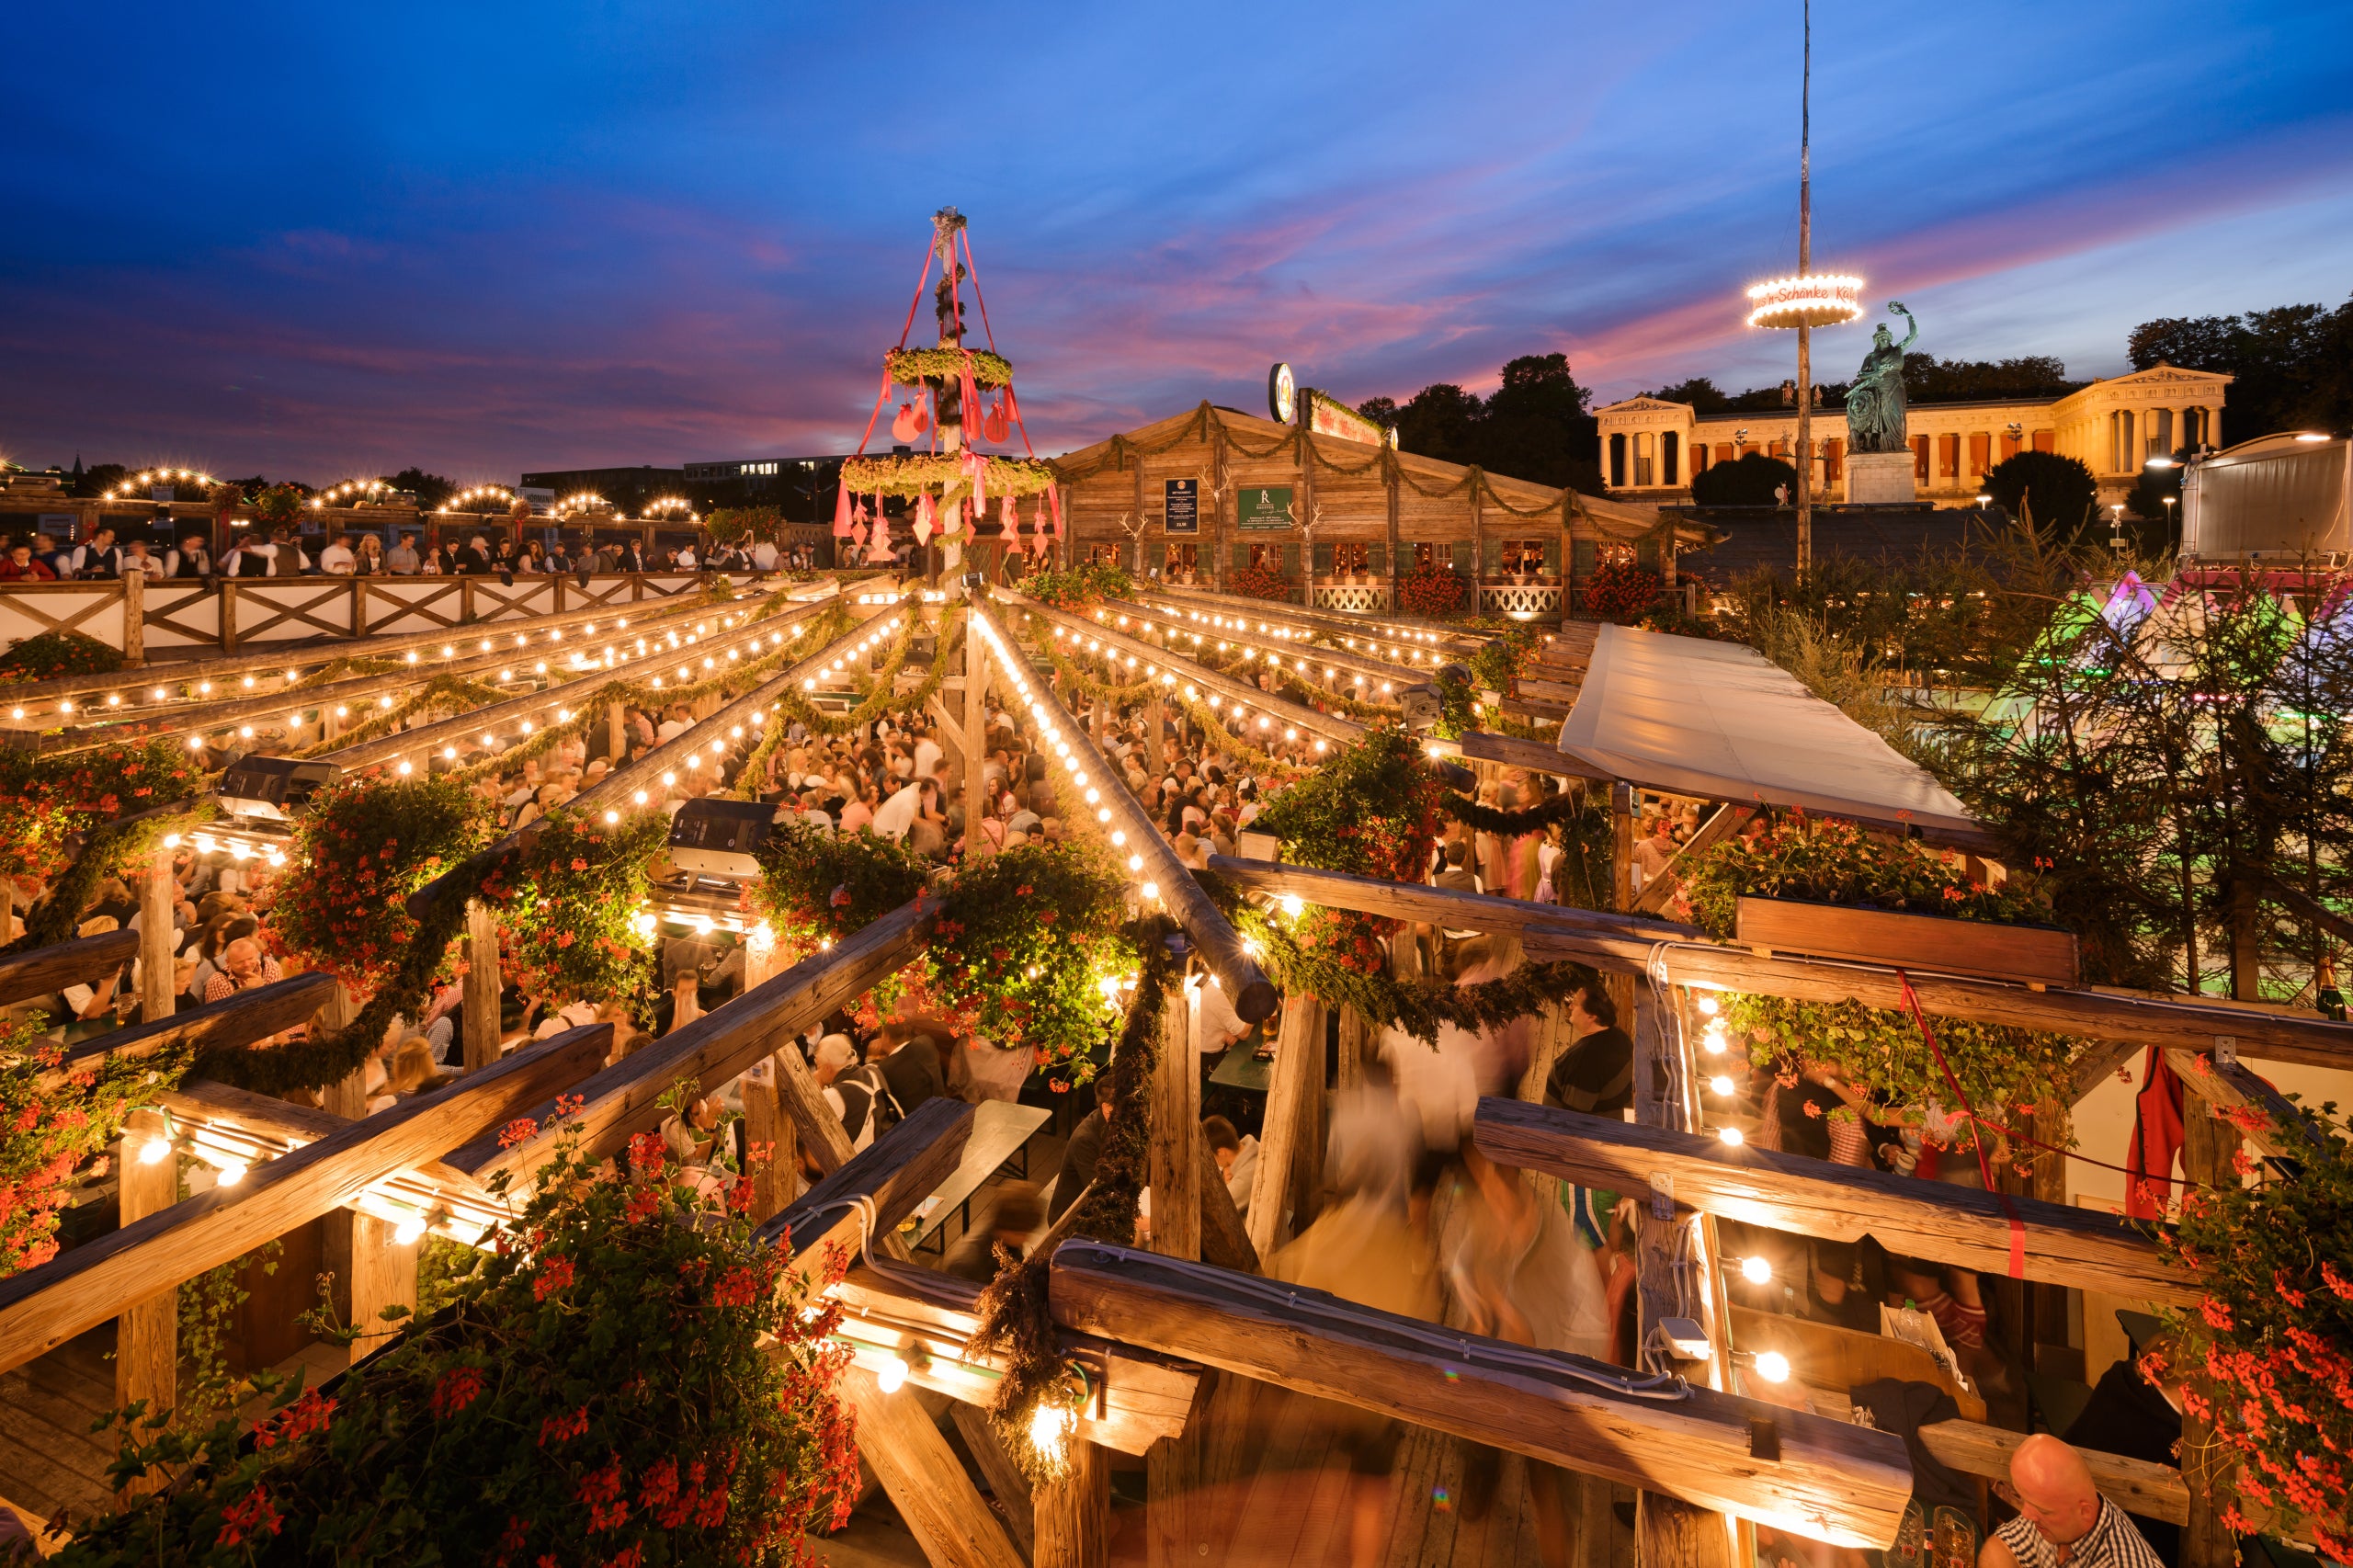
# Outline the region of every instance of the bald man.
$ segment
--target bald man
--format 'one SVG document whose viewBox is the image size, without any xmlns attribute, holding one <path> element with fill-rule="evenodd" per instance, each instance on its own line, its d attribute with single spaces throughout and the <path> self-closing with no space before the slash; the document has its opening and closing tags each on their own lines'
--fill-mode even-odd
<svg viewBox="0 0 2353 1568">
<path fill-rule="evenodd" d="M 2161 1568 L 2161 1561 L 2123 1512 L 2098 1493 L 2078 1451 L 2055 1437 L 2039 1433 L 2025 1438 L 2014 1454 L 2009 1466 L 2010 1485 L 2020 1514 L 1989 1537 L 1980 1551 L 1981 1568 Z"/>
</svg>

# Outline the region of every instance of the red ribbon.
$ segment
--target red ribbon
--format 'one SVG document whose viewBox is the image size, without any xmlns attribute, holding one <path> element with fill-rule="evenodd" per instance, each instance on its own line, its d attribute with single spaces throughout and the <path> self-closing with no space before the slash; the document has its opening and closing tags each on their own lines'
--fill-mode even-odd
<svg viewBox="0 0 2353 1568">
<path fill-rule="evenodd" d="M 2026 1228 L 2008 1195 L 1995 1186 L 1982 1137 L 1972 1137 L 1972 1146 L 1985 1187 L 1998 1199 L 2009 1227 L 2008 1278 L 2024 1279 Z M 1932 1052 L 1938 1068 L 1967 1119 L 1977 1128 L 1994 1125 L 1978 1116 L 1949 1066 L 1904 971 L 1899 967 L 1896 971 L 1903 988 L 1904 1000 Z"/>
</svg>

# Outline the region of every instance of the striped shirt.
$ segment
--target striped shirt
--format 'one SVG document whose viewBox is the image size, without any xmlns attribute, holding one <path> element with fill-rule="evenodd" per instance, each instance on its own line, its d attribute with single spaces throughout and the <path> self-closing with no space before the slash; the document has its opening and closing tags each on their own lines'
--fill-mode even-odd
<svg viewBox="0 0 2353 1568">
<path fill-rule="evenodd" d="M 2051 1542 L 2030 1520 L 2021 1515 L 2005 1524 L 1995 1533 L 2023 1568 L 2163 1568 L 2162 1562 L 2126 1515 L 2113 1502 L 2103 1495 L 2098 1515 L 2090 1531 L 2075 1541 L 2062 1546 Z"/>
</svg>

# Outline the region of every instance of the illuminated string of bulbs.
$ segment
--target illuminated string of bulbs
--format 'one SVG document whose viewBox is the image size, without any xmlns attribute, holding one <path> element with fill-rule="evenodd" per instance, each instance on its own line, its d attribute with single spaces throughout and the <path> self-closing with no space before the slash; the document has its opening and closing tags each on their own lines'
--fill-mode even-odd
<svg viewBox="0 0 2353 1568">
<path fill-rule="evenodd" d="M 1253 710 L 1243 699 L 1203 689 L 1188 680 L 1181 680 L 1174 669 L 1164 670 L 1131 653 L 1123 659 L 1131 673 L 1140 666 L 1144 679 L 1154 680 L 1171 691 L 1180 690 L 1187 700 L 1205 702 L 1218 718 L 1235 723 L 1246 737 Z M 1083 650 L 1097 654 L 1117 666 L 1122 658 L 1117 649 L 1106 648 L 1098 639 L 1086 639 Z M 1051 633 L 1056 640 L 1068 640 L 1074 652 L 1081 651 L 1080 634 L 1057 623 Z M 1271 741 L 1277 716 L 1270 711 L 1257 712 L 1257 730 Z M 1299 739 L 1298 726 L 1285 721 L 1281 738 L 1289 742 Z M 1313 740 L 1313 748 L 1319 756 L 1328 751 L 1329 741 L 1320 735 Z"/>
</svg>

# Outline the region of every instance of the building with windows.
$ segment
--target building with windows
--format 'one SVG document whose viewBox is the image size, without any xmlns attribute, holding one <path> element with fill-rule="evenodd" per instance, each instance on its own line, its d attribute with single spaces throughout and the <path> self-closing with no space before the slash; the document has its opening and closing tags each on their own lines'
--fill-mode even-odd
<svg viewBox="0 0 2353 1568">
<path fill-rule="evenodd" d="M 1392 613 L 1397 579 L 1422 565 L 1453 573 L 1479 613 L 1522 619 L 1559 619 L 1584 580 L 1608 560 L 1643 563 L 1674 585 L 1677 554 L 1713 541 L 1716 530 L 1655 508 L 1519 481 L 1293 423 L 1284 424 L 1208 403 L 1053 459 L 1068 529 L 1066 559 L 1126 565 L 1174 583 L 1223 587 L 1252 566 L 1285 578 L 1292 601 L 1352 613 Z"/>
<path fill-rule="evenodd" d="M 521 474 L 517 490 L 524 492 L 546 492 L 556 502 L 586 493 L 599 496 L 623 516 L 638 515 L 652 501 L 681 494 L 686 474 L 680 468 L 645 465 L 631 467 L 607 467 L 528 472 Z"/>
<path fill-rule="evenodd" d="M 688 462 L 684 467 L 683 482 L 688 494 L 702 508 L 762 506 L 777 507 L 788 522 L 803 525 L 830 524 L 843 454 L 767 457 Z"/>
<path fill-rule="evenodd" d="M 2163 365 L 2096 381 L 2057 399 L 1910 404 L 1906 415 L 1918 498 L 1935 505 L 1971 506 L 1991 467 L 2024 449 L 2051 451 L 2080 459 L 2095 473 L 2103 505 L 2131 489 L 2147 458 L 2221 443 L 2222 408 L 2230 376 Z M 1655 504 L 1689 501 L 1693 476 L 1714 464 L 1758 451 L 1794 463 L 1797 410 L 1700 414 L 1688 404 L 1639 396 L 1597 410 L 1605 477 L 1612 494 Z M 1813 415 L 1814 494 L 1832 504 L 1845 499 L 1847 429 L 1843 412 L 1818 408 Z"/>
</svg>

